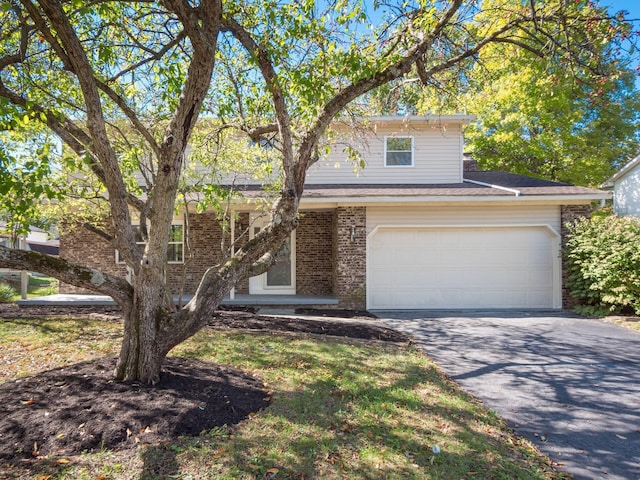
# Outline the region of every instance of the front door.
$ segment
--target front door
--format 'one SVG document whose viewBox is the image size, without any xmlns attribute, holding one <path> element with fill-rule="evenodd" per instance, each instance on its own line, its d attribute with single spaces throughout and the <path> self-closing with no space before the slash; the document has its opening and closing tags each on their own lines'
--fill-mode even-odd
<svg viewBox="0 0 640 480">
<path fill-rule="evenodd" d="M 291 295 L 295 294 L 295 231 L 291 235 L 276 255 L 276 263 L 266 272 L 258 276 L 250 277 L 249 282 L 249 294 L 270 294 Z M 267 224 L 267 220 L 263 218 L 256 218 L 251 222 L 250 233 L 251 240 Z"/>
</svg>

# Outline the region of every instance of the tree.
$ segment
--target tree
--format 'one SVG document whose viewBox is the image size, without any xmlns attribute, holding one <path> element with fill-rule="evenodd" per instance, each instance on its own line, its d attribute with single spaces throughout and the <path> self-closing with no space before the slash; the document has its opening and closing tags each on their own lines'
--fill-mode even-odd
<svg viewBox="0 0 640 480">
<path fill-rule="evenodd" d="M 63 155 L 62 163 L 98 180 L 108 201 L 112 235 L 103 232 L 132 271 L 131 283 L 89 268 L 34 253 L 0 248 L 0 265 L 43 272 L 68 283 L 111 296 L 123 308 L 124 338 L 115 374 L 117 379 L 156 382 L 166 353 L 202 328 L 223 298 L 240 279 L 267 271 L 275 253 L 294 228 L 307 170 L 316 160 L 333 119 L 349 110 L 361 112 L 367 94 L 414 71 L 425 84 L 445 72 L 468 69 L 483 49 L 495 43 L 516 45 L 548 58 L 577 64 L 588 63 L 593 44 L 571 40 L 594 23 L 617 29 L 617 19 L 594 17 L 581 1 L 471 2 L 376 3 L 373 9 L 358 1 L 334 0 L 319 5 L 309 0 L 287 4 L 275 1 L 239 2 L 167 0 L 158 4 L 148 1 L 4 0 L 2 6 L 0 57 L 0 113 L 16 131 L 33 122 L 53 132 L 73 155 Z M 182 308 L 175 307 L 166 291 L 164 273 L 171 223 L 185 163 L 185 152 L 200 117 L 219 120 L 225 128 L 241 133 L 258 145 L 268 139 L 279 154 L 280 189 L 270 208 L 271 223 L 225 262 L 207 269 L 192 300 Z M 130 212 L 138 215 L 146 245 L 142 253 L 137 246 Z M 146 196 L 130 178 L 136 168 L 146 181 Z M 602 41 L 599 28 L 588 42 Z"/>
<path fill-rule="evenodd" d="M 520 39 L 526 44 L 494 43 L 483 50 L 471 68 L 464 71 L 450 69 L 443 78 L 434 79 L 434 89 L 420 89 L 413 82 L 391 91 L 402 105 L 417 112 L 451 113 L 461 111 L 476 115 L 477 121 L 472 123 L 465 133 L 468 149 L 483 168 L 507 170 L 514 173 L 597 187 L 617 169 L 637 153 L 640 140 L 640 98 L 635 86 L 636 74 L 630 61 L 637 39 L 629 24 L 620 31 L 602 22 L 587 24 L 585 29 L 572 31 L 575 44 L 583 43 L 595 34 L 601 41 L 592 43 L 591 56 L 578 63 L 541 56 L 537 50 L 530 50 L 527 38 Z M 584 4 L 582 8 L 595 18 L 609 18 L 608 10 L 595 4 Z M 615 18 L 624 19 L 621 11 Z"/>
<path fill-rule="evenodd" d="M 502 170 L 576 184 L 597 187 L 637 152 L 640 132 L 640 98 L 635 90 L 635 75 L 613 58 L 605 71 L 595 82 L 585 77 L 586 71 L 549 71 L 544 62 L 527 52 L 517 52 L 507 46 L 500 46 L 485 62 L 496 63 L 492 80 L 468 100 L 469 109 L 479 118 L 466 132 L 470 151 L 483 167 Z"/>
</svg>

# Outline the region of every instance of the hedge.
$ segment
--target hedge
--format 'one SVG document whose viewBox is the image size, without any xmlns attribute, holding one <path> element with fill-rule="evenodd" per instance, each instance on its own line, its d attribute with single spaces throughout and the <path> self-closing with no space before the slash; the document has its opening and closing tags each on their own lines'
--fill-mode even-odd
<svg viewBox="0 0 640 480">
<path fill-rule="evenodd" d="M 568 270 L 568 285 L 572 295 L 582 304 L 578 309 L 585 313 L 600 315 L 611 313 L 619 313 L 630 309 L 640 315 L 640 218 L 612 216 L 597 216 L 590 219 L 583 219 L 569 225 L 570 237 L 563 248 Z"/>
</svg>

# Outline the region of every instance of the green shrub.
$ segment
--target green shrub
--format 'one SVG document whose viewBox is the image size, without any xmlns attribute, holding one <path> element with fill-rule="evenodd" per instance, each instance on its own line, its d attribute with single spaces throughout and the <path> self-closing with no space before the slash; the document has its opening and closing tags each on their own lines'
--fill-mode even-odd
<svg viewBox="0 0 640 480">
<path fill-rule="evenodd" d="M 565 246 L 564 252 L 568 270 L 568 285 L 573 296 L 582 303 L 582 311 L 591 314 L 605 314 L 609 312 L 618 312 L 628 308 L 633 309 L 636 314 L 640 314 L 640 220 L 634 217 L 596 216 L 589 220 L 583 219 L 569 226 L 570 236 Z"/>
<path fill-rule="evenodd" d="M 0 303 L 9 303 L 13 301 L 13 298 L 19 293 L 12 286 L 5 283 L 0 283 Z"/>
</svg>

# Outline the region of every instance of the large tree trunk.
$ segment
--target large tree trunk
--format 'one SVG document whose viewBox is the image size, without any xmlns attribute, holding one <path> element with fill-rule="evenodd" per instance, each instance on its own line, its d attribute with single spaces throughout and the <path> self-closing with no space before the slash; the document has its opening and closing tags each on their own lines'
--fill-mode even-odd
<svg viewBox="0 0 640 480">
<path fill-rule="evenodd" d="M 167 296 L 163 271 L 163 255 L 146 251 L 139 275 L 133 277 L 133 301 L 130 309 L 123 309 L 124 321 L 124 336 L 115 374 L 116 379 L 122 381 L 139 381 L 145 383 L 156 383 L 159 379 L 162 364 L 169 350 L 166 346 L 173 332 L 168 327 L 167 321 L 173 314 L 171 301 Z"/>
<path fill-rule="evenodd" d="M 154 384 L 159 380 L 161 368 L 167 353 L 158 341 L 158 334 L 159 316 L 163 315 L 162 310 L 142 307 L 144 308 L 136 308 L 124 313 L 124 336 L 115 373 L 116 381 L 138 381 L 144 383 Z"/>
</svg>

